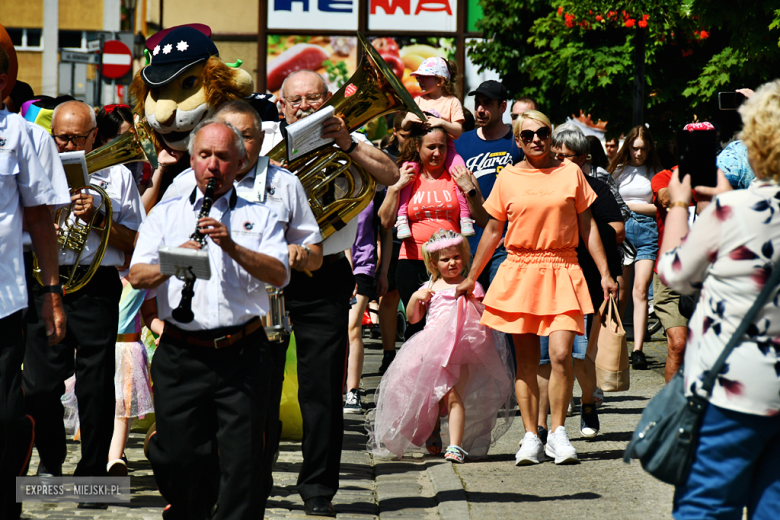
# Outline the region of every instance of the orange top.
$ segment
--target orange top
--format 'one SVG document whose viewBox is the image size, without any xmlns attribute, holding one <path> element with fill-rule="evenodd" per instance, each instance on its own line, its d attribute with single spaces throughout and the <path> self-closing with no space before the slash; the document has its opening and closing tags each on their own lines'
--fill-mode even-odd
<svg viewBox="0 0 780 520">
<path fill-rule="evenodd" d="M 405 259 L 422 260 L 421 246 L 430 239 L 432 235 L 440 229 L 449 230 L 460 233 L 460 210 L 457 196 L 459 188 L 446 169 L 437 180 L 427 179 L 418 174 L 412 184 L 412 188 L 408 203 L 408 217 L 409 225 L 412 236 L 403 240 L 400 252 L 399 259 Z"/>
<path fill-rule="evenodd" d="M 567 160 L 558 167 L 546 169 L 525 169 L 510 165 L 502 170 L 484 206 L 487 212 L 497 220 L 510 222 L 504 243 L 510 255 L 501 265 L 484 299 L 486 309 L 481 323 L 503 332 L 512 333 L 529 333 L 546 336 L 554 330 L 571 330 L 580 334 L 584 333 L 583 315 L 594 312 L 583 273 L 577 261 L 576 247 L 579 239 L 578 214 L 586 210 L 597 197 L 588 184 L 579 167 Z"/>
</svg>

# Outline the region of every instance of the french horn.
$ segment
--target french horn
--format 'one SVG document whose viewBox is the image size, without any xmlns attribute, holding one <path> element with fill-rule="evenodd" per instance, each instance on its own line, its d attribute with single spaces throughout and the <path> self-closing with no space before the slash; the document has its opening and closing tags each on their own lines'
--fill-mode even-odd
<svg viewBox="0 0 780 520">
<path fill-rule="evenodd" d="M 376 184 L 372 176 L 361 167 L 353 162 L 349 155 L 334 145 L 313 151 L 301 158 L 287 162 L 287 141 L 282 141 L 267 154 L 269 158 L 281 163 L 299 178 L 308 196 L 309 204 L 317 220 L 323 239 L 344 227 L 348 221 L 356 217 L 373 199 Z M 317 110 L 333 105 L 334 116 L 343 118 L 350 133 L 375 118 L 400 110 L 413 112 L 424 122 L 426 117 L 398 78 L 368 41 L 358 32 L 358 39 L 363 51 L 363 57 L 355 72 L 342 88 Z"/>
<path fill-rule="evenodd" d="M 77 255 L 70 270 L 66 273 L 60 273 L 60 279 L 63 285 L 64 294 L 76 292 L 87 284 L 100 266 L 106 251 L 113 221 L 111 199 L 104 189 L 95 185 L 71 187 L 70 196 L 85 190 L 93 191 L 100 195 L 101 200 L 89 222 L 83 222 L 78 218 L 72 217 L 72 204 L 56 211 L 53 219 L 57 226 L 57 240 L 61 250 L 73 250 Z M 134 124 L 134 128 L 126 132 L 110 143 L 87 154 L 85 158 L 89 174 L 114 166 L 137 161 L 147 161 L 157 168 L 157 158 L 156 149 L 151 137 L 152 132 L 146 120 L 139 120 Z M 93 230 L 102 231 L 101 239 L 90 266 L 80 266 L 80 262 L 88 239 Z M 33 276 L 39 283 L 43 284 L 41 273 L 37 258 L 33 252 Z M 105 215 L 104 228 L 97 228 L 94 223 L 101 210 Z"/>
</svg>

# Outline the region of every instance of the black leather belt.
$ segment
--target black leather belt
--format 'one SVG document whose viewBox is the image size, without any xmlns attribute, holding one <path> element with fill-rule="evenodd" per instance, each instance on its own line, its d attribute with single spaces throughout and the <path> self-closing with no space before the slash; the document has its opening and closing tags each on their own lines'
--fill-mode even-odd
<svg viewBox="0 0 780 520">
<path fill-rule="evenodd" d="M 343 251 L 334 254 L 323 256 L 322 266 L 323 266 L 332 264 L 346 257 Z"/>
<path fill-rule="evenodd" d="M 217 329 L 194 331 L 187 331 L 179 328 L 165 321 L 165 325 L 163 335 L 168 336 L 178 341 L 198 346 L 219 349 L 227 347 L 247 337 L 262 327 L 262 322 L 256 317 L 245 324 L 237 327 L 226 327 Z"/>
</svg>

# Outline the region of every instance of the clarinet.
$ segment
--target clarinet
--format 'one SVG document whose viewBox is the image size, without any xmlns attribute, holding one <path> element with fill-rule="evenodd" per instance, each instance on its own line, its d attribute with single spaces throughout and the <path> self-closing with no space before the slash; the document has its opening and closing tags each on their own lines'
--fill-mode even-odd
<svg viewBox="0 0 780 520">
<path fill-rule="evenodd" d="M 172 311 L 172 317 L 177 321 L 181 323 L 189 323 L 193 321 L 194 315 L 191 309 L 194 292 L 194 287 L 195 277 L 189 277 L 184 281 L 184 286 L 182 290 L 180 303 L 178 307 Z M 212 178 L 208 183 L 205 190 L 203 204 L 198 217 L 198 221 L 208 216 L 213 203 L 216 179 Z M 206 235 L 200 232 L 200 228 L 196 223 L 196 228 L 190 238 L 198 243 L 202 249 L 205 245 Z"/>
</svg>

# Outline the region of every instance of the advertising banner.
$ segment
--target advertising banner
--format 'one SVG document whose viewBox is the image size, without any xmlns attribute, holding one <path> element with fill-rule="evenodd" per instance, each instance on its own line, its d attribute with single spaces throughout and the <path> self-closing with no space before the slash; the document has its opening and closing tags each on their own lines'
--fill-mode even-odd
<svg viewBox="0 0 780 520">
<path fill-rule="evenodd" d="M 317 29 L 332 28 L 342 30 L 358 30 L 358 0 L 268 0 L 268 21 L 267 25 L 269 29 Z"/>
<path fill-rule="evenodd" d="M 368 26 L 369 30 L 411 31 L 430 32 L 457 32 L 457 14 L 458 0 L 369 0 L 369 11 Z"/>
</svg>

